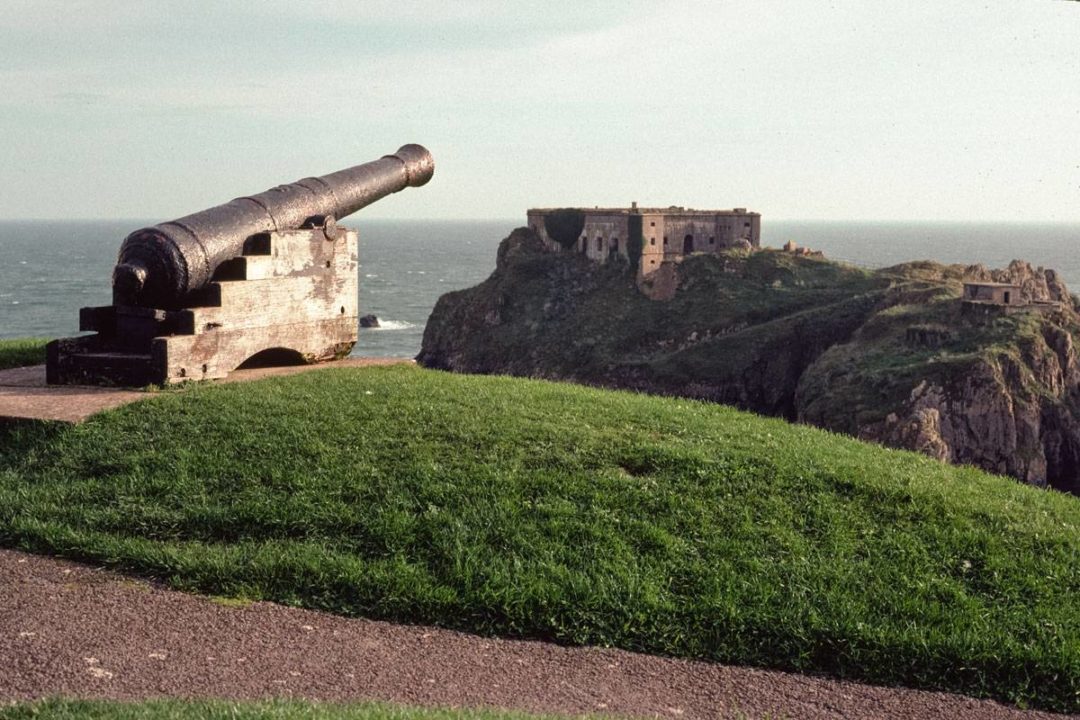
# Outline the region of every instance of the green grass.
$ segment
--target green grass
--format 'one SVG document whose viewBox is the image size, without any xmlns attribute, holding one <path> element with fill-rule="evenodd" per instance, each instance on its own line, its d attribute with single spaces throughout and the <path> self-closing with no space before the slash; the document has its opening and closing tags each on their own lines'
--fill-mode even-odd
<svg viewBox="0 0 1080 720">
<path fill-rule="evenodd" d="M 0 340 L 0 370 L 16 367 L 43 364 L 45 360 L 45 346 L 48 341 L 43 339 L 10 339 L 8 340 Z"/>
<path fill-rule="evenodd" d="M 53 700 L 0 708 L 0 720 L 199 720 L 523 720 L 555 717 L 496 710 L 411 708 L 380 703 L 338 704 L 278 700 L 257 702 L 156 700 L 136 703 L 128 702 Z"/>
<path fill-rule="evenodd" d="M 165 579 L 173 586 L 219 596 L 272 600 L 352 615 L 436 624 L 475 632 L 614 646 L 661 654 L 826 673 L 876 682 L 953 690 L 1061 710 L 1080 711 L 1080 501 L 997 477 L 715 405 L 510 378 L 450 375 L 407 367 L 325 371 L 241 385 L 201 385 L 97 416 L 81 426 L 19 425 L 0 430 L 0 544 L 80 558 Z"/>
</svg>

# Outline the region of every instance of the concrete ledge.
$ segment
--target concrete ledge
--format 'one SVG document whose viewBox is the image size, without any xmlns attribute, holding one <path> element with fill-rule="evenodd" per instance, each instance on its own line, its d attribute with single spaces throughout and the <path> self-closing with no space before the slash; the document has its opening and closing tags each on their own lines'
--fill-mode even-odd
<svg viewBox="0 0 1080 720">
<path fill-rule="evenodd" d="M 45 381 L 45 365 L 0 370 L 0 421 L 40 420 L 79 423 L 96 413 L 128 404 L 153 396 L 156 392 L 139 389 L 60 385 L 47 385 Z M 241 382 L 333 368 L 404 364 L 414 364 L 410 358 L 348 358 L 343 360 L 309 365 L 247 369 L 234 371 L 226 378 L 214 382 Z"/>
</svg>

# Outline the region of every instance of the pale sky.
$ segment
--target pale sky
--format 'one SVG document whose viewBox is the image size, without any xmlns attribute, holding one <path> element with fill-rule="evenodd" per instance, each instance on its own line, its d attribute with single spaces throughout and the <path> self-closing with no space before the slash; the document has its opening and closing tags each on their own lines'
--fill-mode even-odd
<svg viewBox="0 0 1080 720">
<path fill-rule="evenodd" d="M 429 186 L 404 191 L 363 211 L 368 218 L 523 218 L 529 206 L 676 204 L 701 208 L 747 206 L 772 219 L 888 219 L 1080 221 L 1080 3 L 1063 0 L 909 0 L 902 2 L 763 0 L 696 2 L 303 2 L 299 0 L 144 2 L 55 0 L 0 0 L 0 218 L 172 218 L 282 183 L 375 159 L 410 141 L 426 145 L 436 158 L 436 174 Z"/>
</svg>

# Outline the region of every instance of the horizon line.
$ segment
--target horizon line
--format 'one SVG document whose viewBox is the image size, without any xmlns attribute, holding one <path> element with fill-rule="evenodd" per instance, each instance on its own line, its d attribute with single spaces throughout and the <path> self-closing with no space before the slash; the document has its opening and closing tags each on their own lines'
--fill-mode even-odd
<svg viewBox="0 0 1080 720">
<path fill-rule="evenodd" d="M 1073 219 L 1029 219 L 913 218 L 842 218 L 820 217 L 785 217 L 771 218 L 763 215 L 763 226 L 767 222 L 846 223 L 897 223 L 908 224 L 931 223 L 980 224 L 1003 224 L 1012 225 L 1037 224 L 1080 225 L 1080 217 Z M 168 220 L 153 220 L 152 218 L 122 217 L 0 217 L 0 223 L 9 222 L 29 223 L 36 222 L 128 222 L 139 223 L 168 222 Z M 375 217 L 363 218 L 363 221 L 428 222 L 517 222 L 519 218 L 491 216 L 485 217 Z M 342 220 L 348 221 L 351 215 Z"/>
</svg>

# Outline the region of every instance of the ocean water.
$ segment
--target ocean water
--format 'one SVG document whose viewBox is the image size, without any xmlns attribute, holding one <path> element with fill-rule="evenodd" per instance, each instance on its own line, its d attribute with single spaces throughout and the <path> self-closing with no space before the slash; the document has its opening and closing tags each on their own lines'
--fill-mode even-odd
<svg viewBox="0 0 1080 720">
<path fill-rule="evenodd" d="M 762 220 L 762 244 L 777 247 L 790 240 L 825 252 L 826 256 L 870 267 L 884 267 L 907 261 L 928 259 L 946 263 L 968 264 L 981 263 L 989 267 L 1005 267 L 1012 259 L 1023 259 L 1035 265 L 1056 269 L 1073 291 L 1080 291 L 1080 223 L 993 223 L 780 221 L 769 223 Z"/>
<path fill-rule="evenodd" d="M 501 239 L 514 227 L 513 221 L 388 221 L 355 219 L 344 223 L 359 230 L 359 261 L 360 313 L 379 316 L 381 329 L 361 329 L 354 355 L 412 357 L 418 353 L 424 326 L 437 298 L 447 291 L 476 285 L 494 270 L 496 250 Z M 60 337 L 78 334 L 78 310 L 82 307 L 111 303 L 111 273 L 121 241 L 131 231 L 151 223 L 143 220 L 96 222 L 14 221 L 0 222 L 0 338 L 29 337 Z"/>
<path fill-rule="evenodd" d="M 382 329 L 362 329 L 354 355 L 413 357 L 419 350 L 424 325 L 439 295 L 479 283 L 494 270 L 497 245 L 513 228 L 524 224 L 524 219 L 460 221 L 365 220 L 357 217 L 344 223 L 360 230 L 360 313 L 378 315 Z M 110 303 L 110 274 L 121 239 L 146 221 L 122 221 L 0 221 L 0 338 L 29 337 L 59 337 L 77 334 L 79 307 Z M 823 222 L 767 221 L 762 222 L 763 245 L 778 246 L 789 240 L 824 251 L 827 256 L 875 268 L 911 260 L 930 259 L 951 263 L 982 263 L 990 267 L 1003 266 L 1015 257 L 1058 270 L 1071 289 L 1080 292 L 1080 224 Z"/>
</svg>

